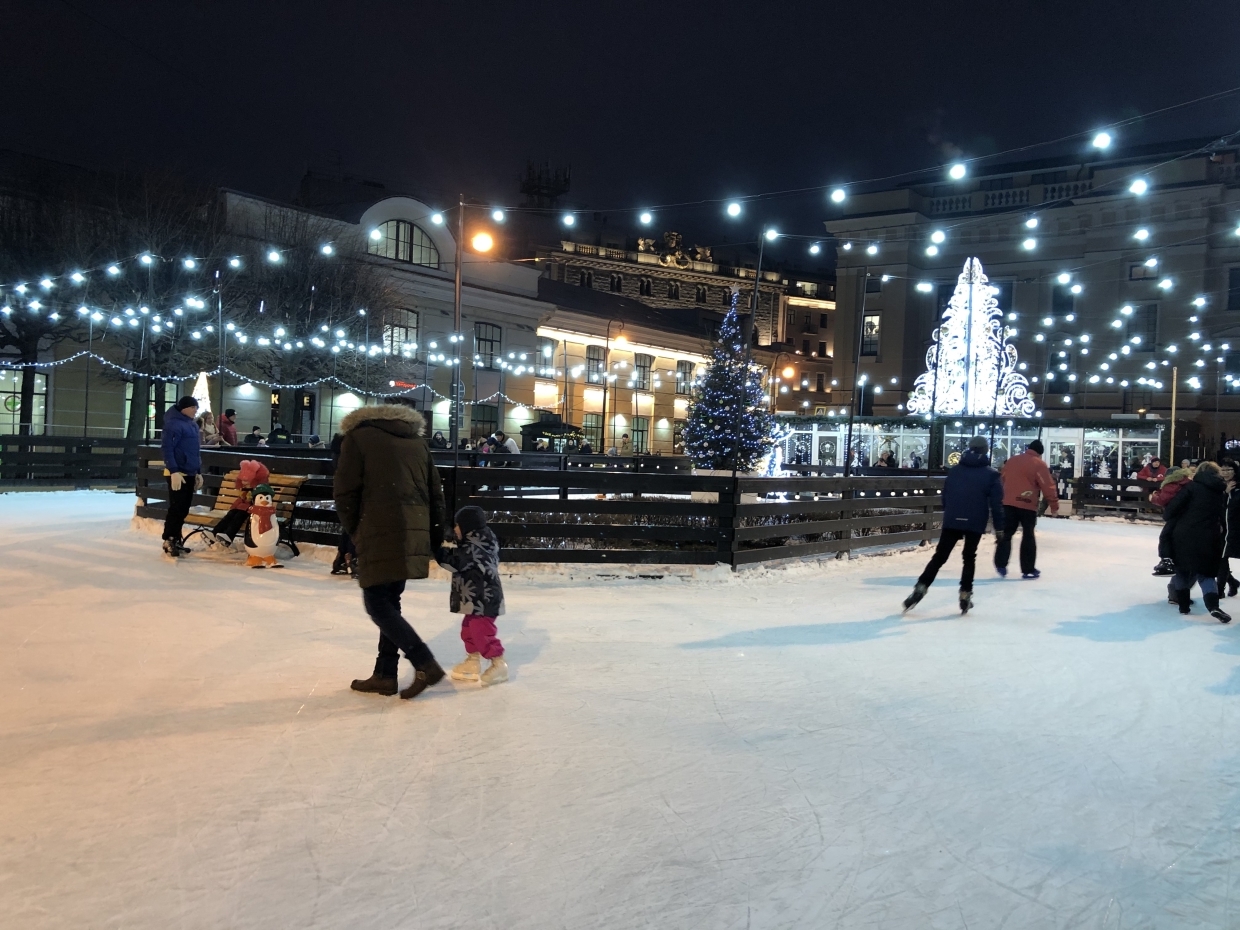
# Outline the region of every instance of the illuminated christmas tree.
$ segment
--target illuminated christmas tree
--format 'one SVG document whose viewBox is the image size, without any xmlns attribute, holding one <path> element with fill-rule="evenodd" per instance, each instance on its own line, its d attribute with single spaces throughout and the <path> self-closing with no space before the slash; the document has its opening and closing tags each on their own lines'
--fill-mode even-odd
<svg viewBox="0 0 1240 930">
<path fill-rule="evenodd" d="M 684 431 L 685 453 L 699 468 L 751 472 L 771 448 L 773 419 L 762 384 L 763 368 L 751 362 L 746 366 L 743 337 L 736 308 L 737 295 L 734 291 L 730 310 L 724 320 L 710 366 L 695 390 Z"/>
<path fill-rule="evenodd" d="M 996 299 L 997 289 L 990 285 L 978 258 L 967 260 L 939 326 L 932 335 L 933 345 L 927 350 L 927 371 L 917 377 L 907 403 L 908 411 L 917 414 L 935 413 L 976 416 L 1033 416 L 1036 406 L 1029 394 L 1028 381 L 1017 369 L 1018 355 L 1015 346 L 1007 341 L 1008 333 Z"/>
</svg>

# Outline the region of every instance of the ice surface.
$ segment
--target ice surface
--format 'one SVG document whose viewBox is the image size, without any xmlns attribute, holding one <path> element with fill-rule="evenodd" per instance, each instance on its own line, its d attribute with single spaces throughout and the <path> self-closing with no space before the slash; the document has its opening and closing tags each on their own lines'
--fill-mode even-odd
<svg viewBox="0 0 1240 930">
<path fill-rule="evenodd" d="M 348 680 L 370 673 L 375 636 L 354 585 L 313 560 L 296 560 L 282 573 L 159 556 L 157 538 L 129 529 L 130 496 L 80 493 L 0 495 L 0 926 L 18 928 L 877 928 L 1232 927 L 1239 767 L 1234 726 L 1240 693 L 1240 629 L 1177 614 L 1149 571 L 1155 560 L 1155 527 L 1044 520 L 1040 582 L 995 579 L 984 542 L 974 611 L 962 619 L 955 608 L 954 559 L 920 607 L 904 618 L 898 609 L 928 551 L 700 582 L 510 580 L 500 632 L 508 648 L 513 680 L 489 691 L 443 685 L 413 702 L 351 693 Z M 412 584 L 406 611 L 446 664 L 462 651 L 442 580 Z"/>
</svg>

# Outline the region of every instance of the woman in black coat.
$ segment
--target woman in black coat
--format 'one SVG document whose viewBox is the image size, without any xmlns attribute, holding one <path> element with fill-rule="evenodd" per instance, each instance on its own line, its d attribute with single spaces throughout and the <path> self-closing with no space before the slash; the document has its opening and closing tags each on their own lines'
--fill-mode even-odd
<svg viewBox="0 0 1240 930">
<path fill-rule="evenodd" d="M 1235 597 L 1240 590 L 1240 582 L 1232 575 L 1229 564 L 1229 559 L 1236 558 L 1240 559 L 1240 489 L 1236 483 L 1236 464 L 1231 461 L 1223 461 L 1219 463 L 1222 478 L 1226 484 L 1223 551 L 1217 582 L 1220 598 L 1229 596 Z"/>
<path fill-rule="evenodd" d="M 1198 468 L 1193 480 L 1165 507 L 1165 517 L 1171 537 L 1172 555 L 1176 568 L 1173 584 L 1176 591 L 1180 614 L 1190 614 L 1190 590 L 1194 582 L 1200 584 L 1205 604 L 1211 615 L 1225 624 L 1232 618 L 1219 608 L 1219 597 L 1216 581 L 1222 563 L 1223 549 L 1223 525 L 1226 502 L 1226 487 L 1217 465 L 1204 461 Z"/>
</svg>

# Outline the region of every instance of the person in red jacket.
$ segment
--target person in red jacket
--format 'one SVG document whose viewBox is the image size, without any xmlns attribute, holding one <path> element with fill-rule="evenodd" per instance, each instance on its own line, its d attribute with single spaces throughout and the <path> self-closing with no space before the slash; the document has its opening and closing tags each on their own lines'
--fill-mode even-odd
<svg viewBox="0 0 1240 930">
<path fill-rule="evenodd" d="M 1138 480 L 1156 481 L 1161 482 L 1166 475 L 1167 470 L 1161 463 L 1159 458 L 1155 457 L 1137 473 Z"/>
<path fill-rule="evenodd" d="M 1045 447 L 1036 439 L 1027 445 L 1026 451 L 1007 460 L 1000 474 L 1003 485 L 1004 529 L 999 538 L 995 554 L 995 566 L 999 576 L 1006 576 L 1011 552 L 1012 539 L 1018 526 L 1023 531 L 1019 554 L 1022 579 L 1036 579 L 1041 574 L 1036 568 L 1036 547 L 1035 530 L 1040 494 L 1046 498 L 1052 515 L 1058 513 L 1059 503 L 1055 483 L 1042 456 Z"/>
<path fill-rule="evenodd" d="M 217 425 L 221 439 L 228 446 L 237 446 L 237 431 L 235 425 L 236 417 L 236 413 L 235 409 L 230 408 L 225 410 L 218 420 Z"/>
</svg>

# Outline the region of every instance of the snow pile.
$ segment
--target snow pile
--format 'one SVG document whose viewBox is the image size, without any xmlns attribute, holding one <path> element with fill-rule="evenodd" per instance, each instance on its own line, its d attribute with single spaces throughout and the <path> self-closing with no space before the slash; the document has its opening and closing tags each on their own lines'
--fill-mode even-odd
<svg viewBox="0 0 1240 930">
<path fill-rule="evenodd" d="M 309 559 L 266 573 L 194 558 L 174 563 L 159 556 L 157 539 L 129 529 L 130 496 L 77 493 L 0 495 L 0 912 L 12 927 L 356 928 L 1213 927 L 1232 927 L 1230 868 L 1240 779 L 1232 716 L 1240 697 L 1240 631 L 1167 606 L 1161 580 L 1150 577 L 1157 527 L 1046 520 L 1040 527 L 1042 581 L 996 580 L 983 544 L 973 613 L 962 619 L 954 607 L 957 555 L 919 609 L 903 617 L 898 608 L 929 551 L 681 583 L 637 581 L 567 583 L 553 576 L 510 579 L 501 629 L 513 680 L 492 690 L 442 685 L 413 702 L 351 693 L 348 679 L 370 673 L 375 637 L 354 584 Z M 444 581 L 411 583 L 406 612 L 443 661 L 459 659 L 458 620 L 447 613 Z"/>
</svg>

